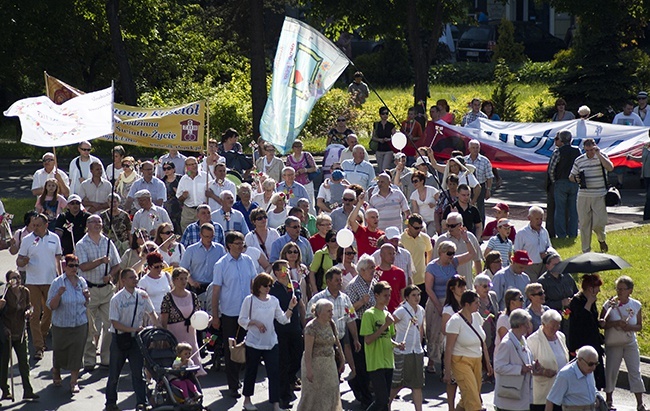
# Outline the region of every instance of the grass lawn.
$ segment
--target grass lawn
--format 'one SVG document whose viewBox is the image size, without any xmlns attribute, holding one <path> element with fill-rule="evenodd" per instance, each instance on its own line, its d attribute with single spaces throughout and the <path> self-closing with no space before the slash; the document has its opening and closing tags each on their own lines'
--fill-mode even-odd
<svg viewBox="0 0 650 411">
<path fill-rule="evenodd" d="M 635 287 L 632 297 L 640 301 L 644 309 L 644 317 L 643 330 L 638 333 L 638 338 L 640 349 L 642 355 L 650 355 L 650 321 L 647 316 L 650 308 L 650 277 L 647 272 L 648 266 L 647 256 L 650 255 L 650 244 L 648 240 L 650 236 L 650 225 L 645 225 L 641 227 L 608 233 L 607 238 L 610 254 L 618 255 L 630 263 L 631 267 L 621 270 L 600 272 L 603 283 L 598 301 L 599 311 L 606 299 L 616 295 L 614 282 L 620 275 L 627 275 L 635 281 Z M 573 241 L 566 240 L 560 241 L 553 241 L 554 246 L 564 259 L 581 253 L 580 239 Z M 599 248 L 595 235 L 592 238 L 592 250 L 598 250 Z M 580 289 L 580 275 L 575 275 L 576 281 Z"/>
<path fill-rule="evenodd" d="M 6 213 L 15 215 L 12 224 L 13 228 L 19 227 L 23 227 L 23 218 L 26 212 L 34 209 L 36 199 L 35 197 L 23 198 L 8 198 L 4 197 L 0 199 L 4 206 Z"/>
</svg>

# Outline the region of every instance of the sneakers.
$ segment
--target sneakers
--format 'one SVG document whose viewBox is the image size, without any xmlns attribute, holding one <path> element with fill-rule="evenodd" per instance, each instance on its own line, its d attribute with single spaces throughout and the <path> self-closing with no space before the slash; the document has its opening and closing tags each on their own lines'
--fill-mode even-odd
<svg viewBox="0 0 650 411">
<path fill-rule="evenodd" d="M 28 392 L 23 394 L 23 400 L 32 400 L 39 399 L 40 397 L 39 395 L 33 392 Z"/>
<path fill-rule="evenodd" d="M 110 404 L 105 406 L 105 410 L 103 411 L 121 411 L 119 407 L 115 404 Z"/>
<path fill-rule="evenodd" d="M 608 251 L 608 246 L 606 242 L 604 241 L 599 241 L 600 249 L 601 253 L 607 253 Z"/>
<path fill-rule="evenodd" d="M 44 349 L 40 348 L 35 351 L 34 358 L 37 361 L 39 361 L 43 359 L 44 353 Z"/>
</svg>

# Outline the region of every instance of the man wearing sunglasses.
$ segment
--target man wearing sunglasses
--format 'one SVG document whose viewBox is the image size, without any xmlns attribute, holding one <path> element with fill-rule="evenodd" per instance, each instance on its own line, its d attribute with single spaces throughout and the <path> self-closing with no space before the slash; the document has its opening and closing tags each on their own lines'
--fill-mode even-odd
<svg viewBox="0 0 650 411">
<path fill-rule="evenodd" d="M 79 190 L 82 182 L 91 177 L 90 164 L 96 161 L 101 164 L 102 172 L 102 178 L 106 179 L 106 177 L 103 164 L 99 158 L 91 155 L 92 145 L 87 141 L 82 141 L 78 146 L 79 156 L 75 157 L 70 163 L 69 167 L 70 189 L 70 194 L 80 194 Z"/>
<path fill-rule="evenodd" d="M 475 257 L 470 261 L 458 265 L 457 270 L 458 274 L 465 277 L 468 286 L 473 285 L 473 279 L 472 266 L 474 269 L 474 273 L 477 275 L 482 272 L 482 257 L 479 244 L 476 236 L 469 230 L 463 226 L 463 218 L 458 212 L 452 212 L 447 216 L 446 223 L 447 231 L 439 236 L 432 250 L 432 260 L 438 258 L 438 245 L 444 241 L 452 241 L 456 246 L 456 252 L 459 256 L 469 251 L 471 246 L 476 252 Z M 464 230 L 467 235 L 466 241 L 462 235 Z"/>
<path fill-rule="evenodd" d="M 597 350 L 590 346 L 583 346 L 577 350 L 577 359 L 565 365 L 558 373 L 551 389 L 548 395 L 545 407 L 545 411 L 553 411 L 553 404 L 560 405 L 565 409 L 576 411 L 590 411 L 598 409 L 597 398 L 597 391 L 593 372 L 599 363 Z"/>
<path fill-rule="evenodd" d="M 88 308 L 89 329 L 84 352 L 83 364 L 86 371 L 93 371 L 97 362 L 97 349 L 94 338 L 95 334 L 101 334 L 100 361 L 101 366 L 108 366 L 110 359 L 110 348 L 111 340 L 109 315 L 110 303 L 114 293 L 114 287 L 110 280 L 116 278 L 121 260 L 115 245 L 111 242 L 109 247 L 109 239 L 102 234 L 103 225 L 100 215 L 90 215 L 87 221 L 87 234 L 77 243 L 76 254 L 79 259 L 79 268 L 80 274 L 86 281 L 89 287 L 90 297 Z M 96 321 L 101 322 L 101 329 L 97 329 L 98 325 Z M 105 255 L 108 248 L 109 254 Z"/>
</svg>

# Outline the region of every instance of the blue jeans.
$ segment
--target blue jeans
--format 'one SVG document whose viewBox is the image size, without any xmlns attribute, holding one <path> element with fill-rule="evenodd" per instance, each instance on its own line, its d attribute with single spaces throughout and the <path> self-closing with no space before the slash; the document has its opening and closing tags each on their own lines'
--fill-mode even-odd
<svg viewBox="0 0 650 411">
<path fill-rule="evenodd" d="M 579 188 L 578 184 L 572 182 L 567 179 L 556 180 L 554 184 L 555 210 L 554 220 L 555 228 L 555 232 L 558 238 L 573 237 L 577 237 L 578 231 L 577 193 Z"/>
<path fill-rule="evenodd" d="M 118 395 L 117 391 L 120 374 L 126 360 L 129 360 L 133 390 L 135 392 L 137 404 L 141 404 L 146 405 L 146 385 L 143 374 L 144 359 L 138 348 L 136 341 L 134 340 L 131 348 L 127 351 L 120 350 L 117 344 L 117 339 L 114 334 L 110 346 L 110 354 L 109 375 L 106 390 L 106 405 L 114 405 L 117 403 Z"/>
<path fill-rule="evenodd" d="M 645 186 L 645 207 L 643 207 L 643 219 L 646 220 L 650 220 L 650 177 L 643 177 L 643 182 Z"/>
<path fill-rule="evenodd" d="M 247 397 L 252 397 L 254 393 L 254 388 L 260 359 L 264 360 L 268 379 L 269 399 L 270 404 L 279 402 L 280 395 L 279 378 L 279 349 L 277 344 L 270 350 L 261 350 L 246 346 L 246 367 L 242 394 Z"/>
</svg>

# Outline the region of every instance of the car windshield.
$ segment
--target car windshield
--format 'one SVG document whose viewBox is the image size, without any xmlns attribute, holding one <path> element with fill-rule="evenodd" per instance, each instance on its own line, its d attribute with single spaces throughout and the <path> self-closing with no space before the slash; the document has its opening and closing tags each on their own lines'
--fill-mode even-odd
<svg viewBox="0 0 650 411">
<path fill-rule="evenodd" d="M 474 40 L 485 41 L 489 38 L 490 34 L 490 27 L 475 27 L 471 28 L 461 35 L 463 40 Z"/>
</svg>

